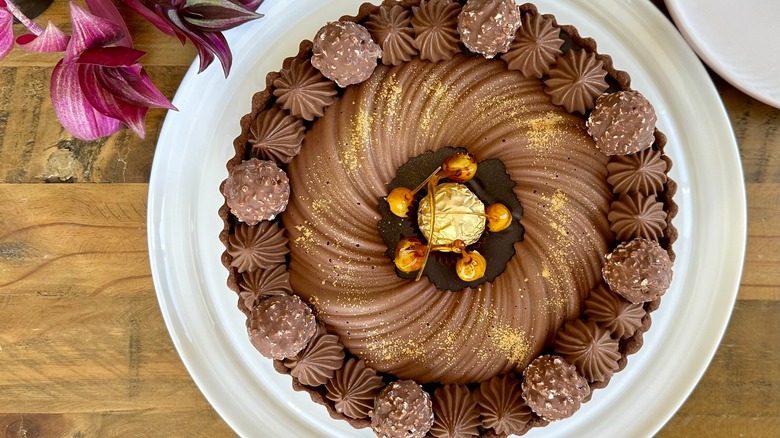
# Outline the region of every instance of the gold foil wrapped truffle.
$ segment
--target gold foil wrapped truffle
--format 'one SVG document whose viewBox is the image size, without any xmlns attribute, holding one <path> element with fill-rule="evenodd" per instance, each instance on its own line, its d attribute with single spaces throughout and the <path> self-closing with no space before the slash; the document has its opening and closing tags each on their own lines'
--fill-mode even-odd
<svg viewBox="0 0 780 438">
<path fill-rule="evenodd" d="M 370 77 L 377 65 L 377 60 L 382 54 L 381 48 L 373 41 L 369 32 L 364 26 L 348 21 L 338 21 L 329 23 L 318 31 L 313 42 L 313 54 L 311 62 L 324 76 L 332 80 L 342 87 L 362 82 Z"/>
<path fill-rule="evenodd" d="M 424 438 L 432 426 L 434 419 L 431 397 L 420 385 L 411 380 L 403 380 L 394 382 L 386 386 L 374 401 L 374 408 L 370 415 L 372 417 L 371 426 L 377 436 L 389 438 Z"/>
<path fill-rule="evenodd" d="M 263 300 L 254 308 L 247 321 L 249 337 L 252 343 L 259 352 L 267 358 L 279 360 L 294 356 L 304 349 L 316 332 L 316 320 L 310 308 L 296 295 L 278 295 Z"/>
<path fill-rule="evenodd" d="M 467 246 L 476 243 L 485 230 L 485 207 L 482 201 L 464 185 L 456 183 L 443 183 L 436 187 L 434 195 L 435 200 L 432 206 L 430 196 L 424 197 L 420 202 L 418 209 L 418 226 L 430 245 L 436 246 L 441 245 L 450 245 L 456 240 L 462 240 Z M 431 208 L 435 208 L 435 216 L 433 226 L 433 231 L 431 235 Z"/>
<path fill-rule="evenodd" d="M 251 159 L 234 166 L 224 184 L 223 193 L 232 214 L 240 221 L 252 226 L 263 220 L 271 220 L 285 209 L 289 200 L 290 191 L 289 180 L 285 172 L 277 167 L 274 161 Z"/>
</svg>

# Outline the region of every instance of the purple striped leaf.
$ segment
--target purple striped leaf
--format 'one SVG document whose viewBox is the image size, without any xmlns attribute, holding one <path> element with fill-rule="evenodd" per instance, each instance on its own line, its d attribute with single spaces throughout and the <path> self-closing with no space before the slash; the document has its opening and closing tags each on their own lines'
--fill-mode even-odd
<svg viewBox="0 0 780 438">
<path fill-rule="evenodd" d="M 236 0 L 236 2 L 242 5 L 248 10 L 252 11 L 256 11 L 261 4 L 262 4 L 264 0 Z"/>
<path fill-rule="evenodd" d="M 187 0 L 183 8 L 181 9 L 180 14 L 185 22 L 199 30 L 210 32 L 219 32 L 227 30 L 249 21 L 262 17 L 263 16 L 247 9 L 241 5 L 232 2 L 228 0 Z"/>
</svg>

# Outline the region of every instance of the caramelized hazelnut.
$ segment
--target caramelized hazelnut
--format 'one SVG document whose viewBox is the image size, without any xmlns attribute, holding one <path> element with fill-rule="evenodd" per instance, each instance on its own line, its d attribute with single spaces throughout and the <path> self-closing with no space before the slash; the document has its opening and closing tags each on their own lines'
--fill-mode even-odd
<svg viewBox="0 0 780 438">
<path fill-rule="evenodd" d="M 464 252 L 463 257 L 456 262 L 456 272 L 459 278 L 467 282 L 476 280 L 484 276 L 486 268 L 486 259 L 481 254 L 476 251 Z"/>
<path fill-rule="evenodd" d="M 495 203 L 487 206 L 485 211 L 487 219 L 487 223 L 488 229 L 492 232 L 499 232 L 510 226 L 512 222 L 512 216 L 510 210 L 504 205 L 500 203 Z"/>
<path fill-rule="evenodd" d="M 404 187 L 396 187 L 390 192 L 386 198 L 390 209 L 393 214 L 399 217 L 406 217 L 410 206 L 414 198 L 413 192 L 409 189 Z"/>
<path fill-rule="evenodd" d="M 394 262 L 395 266 L 402 272 L 407 273 L 417 271 L 423 268 L 425 260 L 426 246 L 419 238 L 413 237 L 404 237 L 398 244 L 395 249 Z"/>
<path fill-rule="evenodd" d="M 477 163 L 473 155 L 466 153 L 458 153 L 447 158 L 442 165 L 442 173 L 448 178 L 456 182 L 465 183 L 473 178 L 477 171 Z"/>
</svg>

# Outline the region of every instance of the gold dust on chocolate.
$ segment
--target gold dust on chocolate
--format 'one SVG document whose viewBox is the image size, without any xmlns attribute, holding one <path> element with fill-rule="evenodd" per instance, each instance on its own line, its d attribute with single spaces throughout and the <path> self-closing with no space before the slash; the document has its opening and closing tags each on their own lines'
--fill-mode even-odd
<svg viewBox="0 0 780 438">
<path fill-rule="evenodd" d="M 369 364 L 390 361 L 400 363 L 413 363 L 417 366 L 431 366 L 435 363 L 444 362 L 450 367 L 468 366 L 462 364 L 463 360 L 461 349 L 462 344 L 477 345 L 471 352 L 478 360 L 485 360 L 497 354 L 515 367 L 522 367 L 528 362 L 534 353 L 530 339 L 524 329 L 505 323 L 506 316 L 495 309 L 491 302 L 475 302 L 471 315 L 476 325 L 489 327 L 486 334 L 450 326 L 440 323 L 420 328 L 417 334 L 400 338 L 388 338 L 385 334 L 386 330 L 393 329 L 394 322 L 384 322 L 381 327 L 369 331 L 369 340 L 363 359 Z M 431 345 L 435 346 L 433 353 L 425 347 Z"/>
</svg>

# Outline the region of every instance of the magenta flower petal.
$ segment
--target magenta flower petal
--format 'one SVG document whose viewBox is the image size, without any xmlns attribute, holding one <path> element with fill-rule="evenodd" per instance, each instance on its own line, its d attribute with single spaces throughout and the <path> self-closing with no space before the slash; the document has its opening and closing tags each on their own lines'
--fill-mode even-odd
<svg viewBox="0 0 780 438">
<path fill-rule="evenodd" d="M 7 5 L 5 1 L 4 0 L 0 0 L 0 7 L 5 8 Z"/>
<path fill-rule="evenodd" d="M 100 48 L 93 48 L 85 50 L 77 59 L 76 62 L 82 64 L 92 64 L 111 67 L 120 67 L 134 65 L 145 53 L 145 52 L 127 47 L 102 47 Z"/>
<path fill-rule="evenodd" d="M 226 77 L 228 75 L 232 62 L 232 58 L 230 50 L 224 36 L 220 33 L 203 32 L 192 28 L 186 23 L 182 19 L 175 9 L 169 9 L 164 11 L 168 20 L 173 24 L 177 31 L 182 33 L 192 41 L 198 51 L 200 61 L 199 72 L 204 71 L 213 61 L 215 54 L 221 63 Z"/>
<path fill-rule="evenodd" d="M 72 61 L 80 55 L 85 49 L 106 46 L 116 43 L 124 38 L 124 31 L 121 26 L 113 22 L 94 15 L 88 12 L 71 2 L 70 5 L 70 10 L 72 25 L 72 37 L 66 51 L 65 62 L 67 63 Z"/>
<path fill-rule="evenodd" d="M 103 69 L 102 74 L 98 76 L 98 80 L 104 88 L 121 99 L 133 105 L 149 107 L 156 107 L 177 110 L 170 102 L 153 84 L 146 73 L 138 63 L 131 66 L 118 69 Z"/>
<path fill-rule="evenodd" d="M 6 57 L 12 49 L 14 44 L 13 26 L 13 17 L 11 13 L 4 9 L 0 9 L 0 60 Z"/>
<path fill-rule="evenodd" d="M 23 35 L 17 38 L 17 42 L 22 49 L 29 52 L 46 53 L 61 52 L 66 50 L 70 37 L 49 21 L 46 27 L 40 35 L 29 34 Z"/>
<path fill-rule="evenodd" d="M 119 120 L 103 115 L 94 108 L 87 99 L 82 90 L 79 83 L 79 64 L 68 64 L 61 61 L 55 66 L 52 76 L 50 91 L 53 107 L 60 122 L 65 129 L 77 138 L 84 140 L 94 140 L 111 134 L 119 130 L 121 125 Z"/>
<path fill-rule="evenodd" d="M 84 0 L 91 13 L 114 23 L 120 26 L 124 33 L 124 37 L 117 41 L 117 45 L 128 47 L 133 47 L 132 39 L 128 28 L 124 20 L 115 5 L 113 1 L 97 0 Z"/>
<path fill-rule="evenodd" d="M 93 65 L 85 65 L 78 69 L 78 73 L 79 83 L 84 94 L 91 105 L 99 112 L 109 117 L 119 120 L 141 138 L 145 138 L 145 118 L 148 108 L 127 103 L 118 98 L 109 91 L 100 85 L 97 79 L 102 73 L 103 68 Z"/>
</svg>

